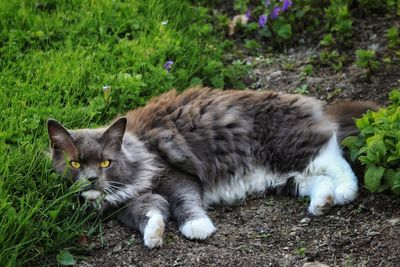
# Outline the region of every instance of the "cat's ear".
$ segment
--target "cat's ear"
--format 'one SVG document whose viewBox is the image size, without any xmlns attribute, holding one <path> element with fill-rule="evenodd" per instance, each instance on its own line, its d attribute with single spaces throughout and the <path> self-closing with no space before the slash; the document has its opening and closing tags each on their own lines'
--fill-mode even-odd
<svg viewBox="0 0 400 267">
<path fill-rule="evenodd" d="M 72 138 L 68 130 L 55 120 L 51 119 L 50 118 L 47 122 L 48 133 L 51 143 L 51 147 L 54 149 L 59 149 L 64 151 L 72 158 L 76 157 L 78 155 L 78 151 L 72 140 Z"/>
<path fill-rule="evenodd" d="M 103 150 L 118 150 L 120 149 L 122 144 L 123 138 L 126 128 L 127 120 L 125 117 L 121 117 L 112 124 L 104 133 L 102 139 L 103 137 Z"/>
</svg>

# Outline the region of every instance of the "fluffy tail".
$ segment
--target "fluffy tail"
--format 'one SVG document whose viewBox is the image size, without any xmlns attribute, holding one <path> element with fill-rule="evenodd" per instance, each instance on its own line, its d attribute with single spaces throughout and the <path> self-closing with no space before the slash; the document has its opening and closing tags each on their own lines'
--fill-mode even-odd
<svg viewBox="0 0 400 267">
<path fill-rule="evenodd" d="M 376 111 L 380 108 L 376 103 L 369 101 L 346 101 L 342 102 L 329 105 L 324 109 L 329 118 L 333 120 L 338 123 L 339 127 L 338 136 L 338 140 L 341 141 L 346 137 L 352 135 L 358 135 L 359 131 L 354 122 L 354 118 L 359 118 L 368 110 Z"/>
</svg>

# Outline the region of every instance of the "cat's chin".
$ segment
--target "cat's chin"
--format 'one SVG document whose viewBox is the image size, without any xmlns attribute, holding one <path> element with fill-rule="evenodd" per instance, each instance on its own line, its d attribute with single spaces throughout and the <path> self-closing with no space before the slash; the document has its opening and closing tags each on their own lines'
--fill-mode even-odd
<svg viewBox="0 0 400 267">
<path fill-rule="evenodd" d="M 90 202 L 93 201 L 97 200 L 101 195 L 101 192 L 97 190 L 89 190 L 87 191 L 83 191 L 81 194 L 82 197 L 86 200 Z"/>
<path fill-rule="evenodd" d="M 103 200 L 102 194 L 100 191 L 91 189 L 91 190 L 84 191 L 80 193 L 80 196 L 95 209 L 99 212 L 104 209 L 105 209 L 106 206 L 104 201 Z"/>
</svg>

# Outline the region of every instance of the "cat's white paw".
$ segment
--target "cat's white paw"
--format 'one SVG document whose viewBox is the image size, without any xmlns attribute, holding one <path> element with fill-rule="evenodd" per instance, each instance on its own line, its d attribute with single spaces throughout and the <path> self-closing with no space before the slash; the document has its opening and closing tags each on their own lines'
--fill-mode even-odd
<svg viewBox="0 0 400 267">
<path fill-rule="evenodd" d="M 335 188 L 334 197 L 334 204 L 337 205 L 341 205 L 346 204 L 356 199 L 356 198 L 358 194 L 358 186 L 355 182 L 354 184 L 344 184 L 340 185 Z"/>
<path fill-rule="evenodd" d="M 211 220 L 207 217 L 203 217 L 201 218 L 195 219 L 185 222 L 180 228 L 181 233 L 186 237 L 189 239 L 196 239 L 203 240 L 212 235 L 216 230 L 216 229 Z"/>
<path fill-rule="evenodd" d="M 148 215 L 149 219 L 144 231 L 143 235 L 144 241 L 145 246 L 151 249 L 153 248 L 162 246 L 163 242 L 163 237 L 165 229 L 165 226 L 164 221 L 162 215 L 158 212 L 149 212 Z"/>
<path fill-rule="evenodd" d="M 316 199 L 311 199 L 311 202 L 309 208 L 309 212 L 314 215 L 318 216 L 323 214 L 327 212 L 333 205 L 333 200 L 334 200 L 332 195 L 327 195 L 325 196 L 321 196 Z"/>
</svg>

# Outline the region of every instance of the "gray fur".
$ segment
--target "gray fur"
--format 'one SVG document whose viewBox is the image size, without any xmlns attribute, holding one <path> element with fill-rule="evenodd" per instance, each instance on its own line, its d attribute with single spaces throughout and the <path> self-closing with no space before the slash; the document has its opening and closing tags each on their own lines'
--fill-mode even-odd
<svg viewBox="0 0 400 267">
<path fill-rule="evenodd" d="M 138 229 L 143 233 L 146 225 L 149 218 L 147 215 L 150 210 L 156 210 L 160 211 L 164 219 L 165 223 L 168 221 L 169 215 L 169 207 L 168 203 L 161 195 L 149 193 L 145 193 L 127 202 L 125 206 L 121 208 L 118 214 L 118 220 L 129 227 Z"/>
<path fill-rule="evenodd" d="M 150 210 L 159 210 L 166 221 L 169 215 L 168 206 L 173 217 L 180 226 L 191 220 L 207 216 L 203 202 L 203 192 L 246 175 L 255 168 L 266 168 L 278 176 L 290 181 L 285 185 L 279 184 L 277 191 L 297 195 L 297 188 L 291 173 L 302 172 L 329 140 L 338 130 L 338 122 L 325 114 L 322 104 L 315 99 L 298 95 L 282 95 L 271 92 L 237 91 L 221 91 L 205 88 L 189 89 L 180 95 L 172 91 L 157 98 L 144 107 L 129 112 L 126 117 L 118 120 L 108 128 L 75 130 L 67 130 L 55 121 L 49 120 L 49 134 L 52 145 L 53 162 L 56 170 L 75 179 L 86 179 L 93 175 L 97 177 L 93 187 L 105 194 L 105 201 L 115 205 L 130 203 L 120 214 L 119 219 L 126 225 L 140 229 L 143 233 L 146 223 L 146 213 Z M 78 160 L 83 163 L 81 170 L 75 170 L 66 165 L 65 156 L 70 160 Z M 104 159 L 112 160 L 109 168 L 102 169 L 97 166 Z"/>
</svg>

